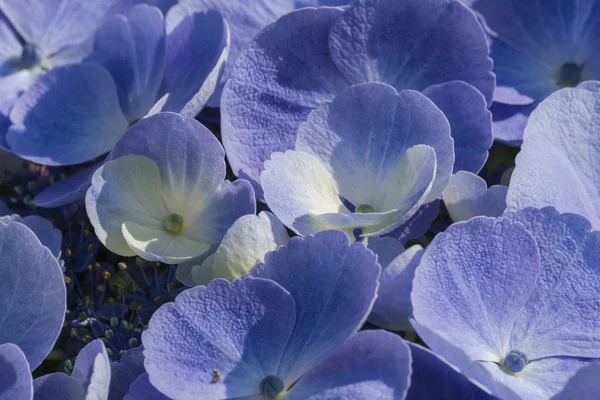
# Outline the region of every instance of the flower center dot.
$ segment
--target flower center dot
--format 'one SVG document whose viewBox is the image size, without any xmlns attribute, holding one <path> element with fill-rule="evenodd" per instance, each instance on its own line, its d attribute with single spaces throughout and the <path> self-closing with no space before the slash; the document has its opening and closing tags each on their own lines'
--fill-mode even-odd
<svg viewBox="0 0 600 400">
<path fill-rule="evenodd" d="M 373 207 L 371 205 L 367 204 L 362 204 L 357 206 L 355 212 L 358 213 L 372 213 L 375 211 Z"/>
<path fill-rule="evenodd" d="M 504 359 L 503 362 L 504 367 L 515 373 L 522 371 L 528 363 L 528 358 L 526 354 L 518 350 L 511 350 Z"/>
<path fill-rule="evenodd" d="M 23 47 L 20 59 L 21 66 L 24 68 L 29 68 L 40 64 L 42 59 L 39 49 L 35 44 L 29 43 L 25 43 Z"/>
<path fill-rule="evenodd" d="M 164 222 L 164 228 L 169 232 L 175 234 L 179 234 L 183 231 L 184 221 L 183 217 L 179 214 L 173 213 L 166 218 Z"/>
<path fill-rule="evenodd" d="M 569 62 L 562 65 L 559 72 L 559 78 L 557 84 L 562 87 L 576 87 L 581 81 L 581 76 L 584 67 L 572 62 Z"/>
<path fill-rule="evenodd" d="M 284 384 L 282 380 L 278 377 L 273 375 L 269 375 L 260 382 L 259 388 L 262 395 L 266 397 L 271 399 L 275 399 L 284 389 Z"/>
</svg>

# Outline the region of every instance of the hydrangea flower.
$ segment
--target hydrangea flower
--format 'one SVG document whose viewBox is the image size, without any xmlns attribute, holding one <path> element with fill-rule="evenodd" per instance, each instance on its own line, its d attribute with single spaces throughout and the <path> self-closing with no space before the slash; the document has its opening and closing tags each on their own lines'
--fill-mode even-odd
<svg viewBox="0 0 600 400">
<path fill-rule="evenodd" d="M 419 245 L 414 245 L 406 249 L 398 240 L 388 237 L 380 238 L 367 238 L 367 245 L 378 257 L 378 262 L 383 270 L 379 279 L 378 295 L 368 320 L 371 323 L 385 329 L 397 331 L 414 331 L 409 320 L 412 314 L 412 307 L 410 297 L 415 270 L 419 263 L 423 254 L 423 248 Z"/>
<path fill-rule="evenodd" d="M 92 185 L 86 196 L 86 209 L 99 239 L 111 251 L 123 256 L 139 256 L 149 261 L 176 263 L 188 260 L 215 249 L 232 223 L 243 215 L 255 213 L 254 194 L 251 185 L 242 179 L 232 183 L 225 180 L 224 150 L 212 133 L 195 120 L 172 113 L 161 113 L 144 119 L 137 124 L 117 143 L 108 160 L 93 176 Z"/>
<path fill-rule="evenodd" d="M 44 375 L 38 378 L 33 381 L 35 394 L 34 398 L 42 400 L 84 400 L 107 399 L 111 382 L 111 370 L 110 363 L 102 340 L 94 340 L 84 347 L 77 357 L 73 371 L 70 376 L 60 372 Z"/>
<path fill-rule="evenodd" d="M 599 22 L 600 14 L 597 1 L 552 0 L 539 4 L 534 1 L 508 0 L 476 0 L 471 7 L 483 16 L 490 33 L 491 47 L 491 55 L 494 61 L 494 71 L 497 77 L 497 83 L 492 110 L 494 117 L 494 137 L 505 143 L 516 145 L 520 144 L 530 114 L 539 102 L 556 90 L 566 87 L 573 87 L 586 80 L 600 79 L 600 57 L 597 51 L 597 45 L 600 38 L 595 26 Z"/>
<path fill-rule="evenodd" d="M 512 175 L 507 196 L 507 204 L 510 210 L 528 207 L 541 207 L 552 205 L 561 211 L 582 214 L 589 219 L 594 229 L 600 229 L 600 181 L 597 172 L 600 168 L 600 149 L 596 143 L 596 137 L 600 134 L 600 130 L 595 121 L 597 117 L 597 109 L 600 99 L 600 84 L 596 82 L 587 82 L 576 88 L 566 88 L 555 93 L 542 102 L 531 116 L 524 136 L 522 149 L 516 159 L 516 166 Z"/>
<path fill-rule="evenodd" d="M 450 126 L 444 115 L 428 98 L 416 91 L 403 91 L 399 93 L 391 86 L 379 83 L 369 83 L 349 88 L 311 113 L 300 127 L 296 141 L 296 150 L 273 154 L 266 163 L 261 179 L 265 199 L 270 208 L 286 226 L 302 236 L 328 229 L 342 229 L 351 234 L 354 229 L 361 229 L 363 236 L 379 235 L 390 232 L 407 222 L 422 205 L 433 201 L 440 196 L 447 183 L 455 162 L 454 142 L 450 135 Z"/>
<path fill-rule="evenodd" d="M 209 105 L 213 107 L 219 107 L 222 90 L 225 83 L 229 78 L 231 67 L 241 52 L 256 35 L 266 26 L 282 16 L 298 8 L 304 7 L 333 6 L 341 6 L 350 4 L 352 0 L 280 0 L 276 1 L 264 0 L 232 0 L 228 1 L 210 0 L 181 0 L 180 4 L 191 10 L 214 10 L 222 13 L 227 21 L 231 31 L 231 43 L 229 57 L 229 61 L 225 67 L 220 83 L 214 95 L 209 101 Z"/>
<path fill-rule="evenodd" d="M 508 187 L 501 185 L 494 185 L 488 188 L 484 179 L 474 174 L 467 171 L 459 171 L 450 177 L 448 184 L 443 192 L 444 203 L 453 221 L 458 222 L 465 221 L 476 216 L 482 216 L 497 217 L 501 216 L 506 209 L 506 199 Z"/>
<path fill-rule="evenodd" d="M 444 0 L 357 0 L 348 8 L 307 8 L 289 13 L 264 29 L 238 57 L 224 90 L 221 104 L 223 142 L 235 174 L 252 182 L 258 197 L 263 197 L 258 180 L 264 164 L 273 152 L 280 152 L 295 148 L 298 129 L 312 111 L 350 86 L 370 82 L 385 82 L 397 90 L 410 89 L 421 91 L 443 111 L 450 122 L 458 159 L 463 160 L 463 164 L 456 163 L 455 168 L 478 172 L 483 165 L 492 142 L 491 117 L 486 104 L 491 101 L 495 79 L 491 71 L 492 66 L 484 33 L 474 14 L 459 2 Z"/>
<path fill-rule="evenodd" d="M 88 44 L 96 29 L 104 20 L 116 4 L 116 0 L 97 1 L 75 0 L 2 0 L 0 4 L 0 83 L 0 147 L 7 149 L 5 136 L 10 123 L 9 114 L 14 104 L 22 93 L 27 91 L 38 78 L 49 71 L 66 64 L 76 63 L 84 59 L 90 51 Z"/>
<path fill-rule="evenodd" d="M 38 367 L 51 350 L 58 336 L 63 324 L 66 306 L 66 292 L 61 269 L 55 257 L 40 242 L 29 228 L 22 224 L 14 222 L 6 224 L 0 221 L 0 318 L 2 325 L 0 332 L 0 369 L 2 373 L 0 380 L 0 398 L 30 399 L 32 392 L 31 371 Z"/>
<path fill-rule="evenodd" d="M 147 115 L 162 111 L 178 112 L 193 118 L 202 108 L 216 87 L 221 68 L 227 56 L 229 36 L 227 26 L 221 15 L 215 12 L 188 13 L 180 6 L 171 7 L 165 19 L 159 9 L 141 4 L 132 8 L 123 15 L 116 15 L 107 20 L 98 30 L 93 42 L 93 50 L 86 62 L 55 69 L 38 80 L 32 88 L 16 102 L 10 116 L 12 125 L 7 135 L 7 140 L 13 152 L 35 162 L 48 165 L 70 165 L 91 160 L 111 150 L 131 125 Z"/>
<path fill-rule="evenodd" d="M 258 399 L 357 398 L 397 399 L 405 396 L 410 368 L 410 355 L 407 347 L 399 337 L 382 331 L 355 333 L 367 317 L 375 297 L 380 269 L 373 254 L 360 243 L 349 244 L 348 236 L 338 231 L 327 231 L 308 238 L 292 238 L 287 245 L 267 254 L 264 263 L 256 266 L 248 277 L 231 282 L 221 279 L 213 280 L 207 287 L 200 286 L 184 291 L 173 303 L 162 306 L 154 315 L 142 337 L 144 346 L 145 364 L 150 383 L 166 396 L 179 399 L 203 398 L 207 400 L 245 397 Z"/>
<path fill-rule="evenodd" d="M 584 217 L 574 214 L 561 214 L 553 207 L 542 209 L 530 208 L 516 212 L 508 212 L 501 218 L 477 217 L 465 222 L 455 224 L 437 236 L 426 250 L 414 278 L 412 296 L 414 325 L 417 332 L 430 348 L 467 373 L 470 363 L 480 364 L 491 373 L 484 385 L 496 380 L 526 399 L 547 399 L 559 392 L 579 369 L 600 356 L 600 322 L 594 317 L 600 310 L 599 232 L 590 232 L 590 224 Z M 444 342 L 450 342 L 464 351 L 470 360 L 457 359 Z"/>
<path fill-rule="evenodd" d="M 285 227 L 273 214 L 267 211 L 263 211 L 258 215 L 246 215 L 239 218 L 226 232 L 216 251 L 210 255 L 199 265 L 191 265 L 190 276 L 192 282 L 191 286 L 208 284 L 213 278 L 221 278 L 233 280 L 249 273 L 256 264 L 264 261 L 265 254 L 287 244 L 289 236 Z M 179 265 L 177 270 L 186 269 L 186 265 Z M 193 264 L 198 264 L 198 262 L 186 262 Z M 180 278 L 182 274 L 177 276 Z"/>
</svg>

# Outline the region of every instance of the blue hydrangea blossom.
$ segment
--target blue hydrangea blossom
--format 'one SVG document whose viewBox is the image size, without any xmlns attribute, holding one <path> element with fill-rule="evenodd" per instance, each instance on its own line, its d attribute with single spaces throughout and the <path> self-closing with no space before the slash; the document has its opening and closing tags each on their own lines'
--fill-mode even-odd
<svg viewBox="0 0 600 400">
<path fill-rule="evenodd" d="M 31 230 L 24 225 L 16 222 L 4 223 L 0 221 L 0 318 L 2 325 L 0 332 L 0 368 L 3 376 L 0 380 L 0 397 L 29 399 L 32 393 L 31 372 L 38 367 L 52 349 L 62 327 L 66 308 L 66 293 L 61 268 L 56 259 L 47 248 L 42 245 Z"/>
<path fill-rule="evenodd" d="M 561 214 L 553 207 L 541 209 L 530 208 L 516 212 L 508 212 L 500 218 L 477 217 L 465 222 L 455 224 L 437 236 L 426 250 L 414 277 L 412 298 L 415 329 L 428 346 L 466 373 L 471 363 L 483 366 L 491 375 L 482 381 L 482 376 L 472 377 L 485 385 L 498 381 L 525 399 L 547 399 L 559 392 L 579 369 L 600 356 L 600 324 L 594 316 L 600 311 L 600 271 L 599 266 L 600 232 L 590 232 L 590 224 L 584 217 L 574 214 Z M 470 360 L 458 359 L 447 348 L 446 342 L 450 342 L 465 352 Z"/>
<path fill-rule="evenodd" d="M 165 19 L 159 9 L 146 5 L 136 5 L 124 14 L 111 17 L 98 30 L 93 42 L 93 50 L 86 62 L 55 69 L 41 78 L 15 105 L 10 114 L 12 125 L 6 138 L 13 152 L 35 162 L 50 165 L 76 164 L 90 160 L 110 151 L 131 125 L 147 115 L 162 111 L 179 112 L 188 117 L 196 117 L 216 87 L 219 75 L 227 56 L 229 36 L 226 21 L 216 12 L 188 13 L 180 6 L 171 7 Z"/>
<path fill-rule="evenodd" d="M 421 206 L 438 198 L 447 183 L 455 162 L 454 142 L 450 134 L 450 126 L 444 114 L 426 97 L 418 92 L 406 90 L 399 93 L 391 86 L 379 83 L 369 83 L 349 88 L 311 113 L 300 127 L 296 140 L 296 150 L 273 154 L 266 163 L 261 179 L 265 199 L 270 208 L 286 226 L 302 236 L 328 229 L 343 229 L 351 235 L 354 229 L 361 229 L 363 236 L 379 235 L 391 232 L 407 222 Z"/>
<path fill-rule="evenodd" d="M 501 216 L 506 209 L 506 199 L 508 187 L 503 185 L 494 185 L 488 188 L 484 179 L 474 174 L 467 171 L 459 171 L 450 177 L 448 184 L 443 192 L 444 203 L 451 217 L 454 222 L 461 222 L 477 216 L 483 216 L 496 217 Z"/>
<path fill-rule="evenodd" d="M 463 160 L 455 168 L 478 172 L 483 165 L 492 142 L 491 116 L 486 107 L 492 98 L 495 78 L 491 72 L 492 66 L 484 33 L 474 14 L 459 2 L 443 0 L 357 0 L 348 8 L 308 8 L 289 13 L 264 29 L 237 59 L 224 90 L 221 104 L 223 141 L 234 172 L 253 183 L 258 196 L 262 197 L 259 181 L 264 162 L 274 153 L 295 148 L 298 129 L 312 111 L 350 86 L 370 82 L 382 82 L 393 86 L 396 90 L 411 89 L 422 91 L 445 113 L 452 127 L 452 135 L 455 140 L 457 159 Z"/>
<path fill-rule="evenodd" d="M 44 375 L 34 380 L 34 400 L 60 400 L 64 399 L 73 400 L 93 400 L 107 399 L 109 394 L 109 387 L 111 383 L 111 367 L 105 347 L 101 340 L 94 340 L 85 346 L 78 355 L 76 359 L 74 369 L 70 376 L 60 372 Z"/>
<path fill-rule="evenodd" d="M 251 185 L 243 180 L 232 182 L 225 180 L 224 150 L 212 133 L 195 120 L 172 113 L 160 113 L 144 119 L 137 124 L 116 144 L 107 161 L 93 176 L 92 185 L 86 196 L 86 209 L 100 241 L 110 250 L 122 256 L 139 256 L 146 260 L 179 263 L 215 250 L 229 227 L 241 216 L 254 213 L 256 206 Z"/>
<path fill-rule="evenodd" d="M 547 0 L 543 2 L 515 0 L 475 0 L 472 5 L 475 10 L 482 15 L 489 30 L 491 43 L 491 55 L 494 61 L 494 71 L 497 77 L 497 86 L 492 107 L 494 118 L 494 138 L 509 144 L 518 145 L 522 140 L 524 131 L 530 114 L 539 102 L 556 90 L 566 87 L 573 87 L 586 80 L 600 79 L 600 58 L 597 47 L 600 36 L 596 25 L 600 22 L 600 3 L 595 0 L 584 1 L 572 0 Z"/>
<path fill-rule="evenodd" d="M 596 144 L 600 130 L 596 122 L 598 105 L 600 101 L 600 85 L 596 80 L 582 84 L 576 88 L 566 88 L 555 93 L 542 102 L 532 114 L 525 132 L 522 149 L 516 159 L 516 166 L 512 175 L 507 196 L 507 207 L 515 210 L 527 207 L 541 207 L 552 205 L 562 212 L 570 212 L 584 215 L 589 219 L 594 229 L 600 229 L 600 183 L 598 171 L 600 167 L 600 147 Z"/>
<path fill-rule="evenodd" d="M 265 399 L 283 396 L 287 399 L 328 398 L 359 398 L 402 399 L 407 391 L 410 360 L 408 348 L 399 337 L 381 331 L 355 333 L 368 316 L 375 296 L 380 269 L 373 254 L 360 243 L 349 244 L 348 236 L 338 231 L 328 231 L 306 238 L 292 238 L 286 246 L 267 254 L 264 263 L 257 265 L 248 277 L 231 282 L 221 279 L 213 280 L 208 287 L 200 286 L 184 291 L 173 303 L 162 306 L 154 315 L 142 337 L 144 346 L 145 364 L 150 383 L 166 396 L 179 399 L 202 398 L 206 400 L 243 397 Z"/>
</svg>

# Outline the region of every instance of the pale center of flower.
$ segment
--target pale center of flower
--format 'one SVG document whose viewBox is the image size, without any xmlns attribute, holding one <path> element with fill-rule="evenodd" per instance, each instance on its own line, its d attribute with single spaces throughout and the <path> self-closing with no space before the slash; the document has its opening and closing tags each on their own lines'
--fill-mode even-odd
<svg viewBox="0 0 600 400">
<path fill-rule="evenodd" d="M 506 356 L 503 361 L 503 365 L 513 373 L 517 373 L 522 371 L 528 363 L 528 358 L 526 354 L 518 350 L 511 350 Z"/>
<path fill-rule="evenodd" d="M 584 67 L 572 62 L 567 62 L 561 66 L 559 73 L 557 84 L 562 87 L 576 87 L 581 81 L 581 76 Z"/>
<path fill-rule="evenodd" d="M 264 396 L 271 399 L 275 399 L 284 389 L 284 384 L 282 380 L 278 377 L 274 375 L 269 375 L 260 382 L 259 387 L 260 393 Z"/>
<path fill-rule="evenodd" d="M 358 213 L 372 213 L 375 211 L 373 207 L 371 205 L 367 204 L 361 204 L 357 206 L 356 207 L 355 212 Z"/>
<path fill-rule="evenodd" d="M 42 59 L 39 48 L 35 44 L 31 43 L 25 43 L 23 47 L 21 55 L 20 60 L 21 67 L 25 69 L 33 67 L 38 65 L 41 63 Z"/>
<path fill-rule="evenodd" d="M 184 220 L 182 216 L 175 213 L 168 215 L 164 222 L 164 229 L 173 234 L 179 234 L 183 231 L 184 225 Z"/>
</svg>

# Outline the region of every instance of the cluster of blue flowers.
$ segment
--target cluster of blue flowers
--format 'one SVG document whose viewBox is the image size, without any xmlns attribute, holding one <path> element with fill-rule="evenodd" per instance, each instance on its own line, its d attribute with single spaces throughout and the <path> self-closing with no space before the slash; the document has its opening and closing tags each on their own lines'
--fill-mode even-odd
<svg viewBox="0 0 600 400">
<path fill-rule="evenodd" d="M 594 400 L 600 395 L 600 0 L 0 0 L 0 400 L 236 400 Z"/>
</svg>

